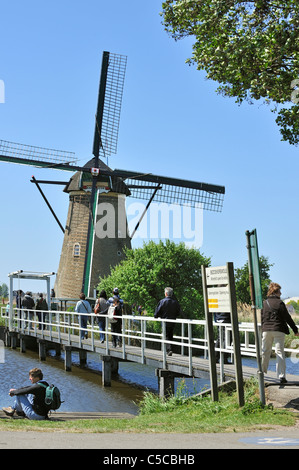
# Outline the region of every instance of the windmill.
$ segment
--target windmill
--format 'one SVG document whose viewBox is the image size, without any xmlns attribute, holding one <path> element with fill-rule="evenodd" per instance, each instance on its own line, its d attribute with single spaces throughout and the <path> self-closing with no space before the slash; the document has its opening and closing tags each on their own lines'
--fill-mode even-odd
<svg viewBox="0 0 299 470">
<path fill-rule="evenodd" d="M 187 204 L 193 207 L 200 205 L 203 209 L 221 212 L 225 190 L 223 186 L 185 180 L 149 173 L 145 174 L 127 170 L 112 169 L 101 160 L 117 152 L 118 133 L 127 57 L 105 51 L 103 54 L 95 123 L 92 157 L 84 166 L 78 166 L 74 153 L 21 144 L 0 140 L 0 161 L 29 165 L 40 168 L 50 168 L 74 173 L 68 182 L 37 180 L 33 176 L 31 182 L 35 184 L 64 234 L 64 238 L 56 280 L 55 289 L 56 297 L 77 298 L 81 290 L 88 296 L 93 296 L 95 287 L 98 283 L 99 277 L 109 274 L 110 268 L 122 260 L 124 247 L 131 247 L 131 241 L 145 213 L 153 201 L 171 204 Z M 69 194 L 69 207 L 65 228 L 60 222 L 40 186 L 42 184 L 63 184 L 65 193 Z M 128 196 L 147 201 L 144 212 L 131 235 L 128 234 L 125 205 L 125 201 Z M 109 230 L 101 230 L 105 224 L 109 226 Z"/>
</svg>

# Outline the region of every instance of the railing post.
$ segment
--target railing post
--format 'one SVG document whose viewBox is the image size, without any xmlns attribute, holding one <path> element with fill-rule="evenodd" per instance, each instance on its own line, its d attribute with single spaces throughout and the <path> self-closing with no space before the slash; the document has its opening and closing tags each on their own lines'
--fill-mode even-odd
<svg viewBox="0 0 299 470">
<path fill-rule="evenodd" d="M 188 345 L 189 363 L 189 375 L 192 376 L 192 324 L 190 323 L 188 323 Z"/>
<path fill-rule="evenodd" d="M 71 315 L 68 315 L 68 342 L 70 346 L 71 344 Z"/>
<path fill-rule="evenodd" d="M 225 328 L 221 323 L 217 323 L 217 327 L 219 328 L 219 346 L 220 350 L 219 354 L 220 362 L 220 379 L 221 383 L 225 383 L 224 364 L 224 350 L 223 352 L 224 347 L 224 343 L 223 338 L 225 333 L 225 329 L 223 332 L 223 328 Z"/>
<path fill-rule="evenodd" d="M 122 317 L 121 320 L 122 318 L 122 351 L 123 359 L 125 359 L 125 329 L 126 319 Z"/>
<path fill-rule="evenodd" d="M 106 317 L 105 328 L 105 334 L 106 346 L 105 344 L 106 348 L 106 355 L 110 354 L 109 353 L 109 322 L 108 317 Z"/>
<path fill-rule="evenodd" d="M 91 340 L 92 350 L 94 350 L 94 314 L 92 314 L 90 315 L 91 319 Z"/>
<path fill-rule="evenodd" d="M 184 335 L 185 325 L 182 321 L 181 326 L 181 355 L 184 355 Z M 188 332 L 189 334 L 189 329 Z"/>
<path fill-rule="evenodd" d="M 145 321 L 141 320 L 141 363 L 144 364 L 145 362 L 145 349 L 144 345 L 145 341 L 144 336 L 144 322 Z"/>
<path fill-rule="evenodd" d="M 131 337 L 132 325 L 132 321 L 130 317 L 128 320 L 128 329 L 129 333 L 128 340 L 128 346 L 132 345 L 131 344 Z"/>
<path fill-rule="evenodd" d="M 162 349 L 163 355 L 162 353 L 163 359 L 163 368 L 166 369 L 167 361 L 167 354 L 166 337 L 166 322 L 162 319 Z"/>
</svg>

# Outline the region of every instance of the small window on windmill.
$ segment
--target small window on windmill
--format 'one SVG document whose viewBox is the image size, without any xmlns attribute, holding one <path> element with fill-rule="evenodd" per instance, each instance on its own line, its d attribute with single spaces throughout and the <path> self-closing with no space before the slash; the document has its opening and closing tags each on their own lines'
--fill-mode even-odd
<svg viewBox="0 0 299 470">
<path fill-rule="evenodd" d="M 80 255 L 80 245 L 79 243 L 75 243 L 74 245 L 73 252 L 73 256 L 75 257 L 79 257 Z"/>
</svg>

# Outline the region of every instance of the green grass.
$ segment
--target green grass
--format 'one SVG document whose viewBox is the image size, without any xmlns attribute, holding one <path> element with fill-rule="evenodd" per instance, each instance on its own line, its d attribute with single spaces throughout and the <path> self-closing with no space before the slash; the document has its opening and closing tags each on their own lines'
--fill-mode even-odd
<svg viewBox="0 0 299 470">
<path fill-rule="evenodd" d="M 80 432 L 103 433 L 111 432 L 164 433 L 192 433 L 241 432 L 274 427 L 278 425 L 287 426 L 294 426 L 297 417 L 289 411 L 274 409 L 270 405 L 262 407 L 257 395 L 258 386 L 255 380 L 251 380 L 245 383 L 246 403 L 244 407 L 239 408 L 236 393 L 226 394 L 221 392 L 219 402 L 213 402 L 209 396 L 186 398 L 183 393 L 164 401 L 152 393 L 145 392 L 143 400 L 140 404 L 140 414 L 134 419 L 101 419 L 54 422 L 49 421 L 41 422 L 8 418 L 0 420 L 0 430 L 22 430 Z"/>
</svg>

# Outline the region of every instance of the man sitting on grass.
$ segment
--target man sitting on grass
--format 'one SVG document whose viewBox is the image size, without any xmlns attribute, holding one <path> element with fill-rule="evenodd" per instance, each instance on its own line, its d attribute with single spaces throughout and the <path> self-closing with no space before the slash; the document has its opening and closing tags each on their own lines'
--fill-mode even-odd
<svg viewBox="0 0 299 470">
<path fill-rule="evenodd" d="M 18 416 L 23 416 L 33 420 L 42 420 L 47 419 L 49 409 L 45 402 L 46 388 L 39 384 L 42 383 L 48 387 L 48 382 L 42 380 L 43 378 L 43 374 L 41 370 L 37 368 L 29 370 L 29 379 L 32 385 L 17 389 L 10 389 L 9 394 L 11 396 L 15 396 L 13 407 L 2 408 L 4 412 L 7 416 L 13 416 L 16 411 Z"/>
</svg>

